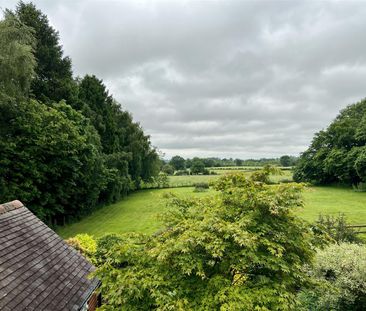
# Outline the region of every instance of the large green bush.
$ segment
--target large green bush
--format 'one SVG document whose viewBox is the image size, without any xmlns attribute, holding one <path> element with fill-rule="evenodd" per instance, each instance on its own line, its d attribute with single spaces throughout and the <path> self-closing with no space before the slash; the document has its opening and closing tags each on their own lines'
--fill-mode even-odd
<svg viewBox="0 0 366 311">
<path fill-rule="evenodd" d="M 302 291 L 299 296 L 301 300 L 302 310 L 323 311 L 323 310 L 346 311 L 360 311 L 365 310 L 366 304 L 366 247 L 363 245 L 345 243 L 333 244 L 318 252 L 315 259 L 314 266 L 310 271 L 314 281 L 314 287 L 310 290 Z"/>
<path fill-rule="evenodd" d="M 216 184 L 217 196 L 200 199 L 171 197 L 169 212 L 163 218 L 166 228 L 152 236 L 136 235 L 122 236 L 120 242 L 113 238 L 113 243 L 104 243 L 101 253 L 103 258 L 97 272 L 102 281 L 102 293 L 105 300 L 105 310 L 270 310 L 295 310 L 297 306 L 296 293 L 302 286 L 306 286 L 308 278 L 302 267 L 311 262 L 314 255 L 312 243 L 312 234 L 305 223 L 295 216 L 293 210 L 302 204 L 300 193 L 301 186 L 294 184 L 271 186 L 248 180 L 244 174 L 238 173 L 222 177 Z"/>
</svg>

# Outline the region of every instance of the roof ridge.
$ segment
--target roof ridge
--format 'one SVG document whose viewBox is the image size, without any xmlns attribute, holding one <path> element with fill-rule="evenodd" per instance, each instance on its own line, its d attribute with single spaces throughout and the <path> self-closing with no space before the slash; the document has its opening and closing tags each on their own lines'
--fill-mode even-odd
<svg viewBox="0 0 366 311">
<path fill-rule="evenodd" d="M 24 207 L 24 206 L 22 202 L 18 200 L 16 200 L 2 204 L 0 204 L 0 215 L 19 208 Z"/>
</svg>

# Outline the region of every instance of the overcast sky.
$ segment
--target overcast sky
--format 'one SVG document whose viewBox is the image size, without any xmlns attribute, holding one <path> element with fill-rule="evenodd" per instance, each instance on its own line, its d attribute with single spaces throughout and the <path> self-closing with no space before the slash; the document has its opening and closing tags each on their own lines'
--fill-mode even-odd
<svg viewBox="0 0 366 311">
<path fill-rule="evenodd" d="M 132 1 L 46 0 L 34 2 L 49 18 L 52 25 L 59 31 L 65 54 L 72 58 L 75 75 L 94 74 L 103 79 L 107 87 L 117 100 L 129 111 L 151 137 L 153 145 L 158 147 L 168 158 L 176 154 L 186 157 L 203 156 L 254 158 L 278 156 L 285 154 L 297 155 L 306 149 L 315 132 L 327 126 L 342 108 L 366 96 L 366 2 L 336 1 L 329 2 L 307 1 Z M 1 7 L 13 8 L 16 1 L 0 0 Z"/>
</svg>

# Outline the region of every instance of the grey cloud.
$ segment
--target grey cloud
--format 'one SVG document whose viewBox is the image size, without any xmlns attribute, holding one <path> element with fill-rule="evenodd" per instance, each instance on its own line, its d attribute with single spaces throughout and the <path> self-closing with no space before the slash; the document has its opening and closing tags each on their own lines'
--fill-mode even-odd
<svg viewBox="0 0 366 311">
<path fill-rule="evenodd" d="M 366 59 L 366 43 L 364 36 L 366 25 L 366 4 L 362 2 L 344 1 L 317 2 L 313 1 L 99 1 L 55 1 L 39 0 L 34 3 L 49 16 L 51 22 L 59 31 L 66 54 L 72 57 L 75 74 L 94 73 L 105 81 L 106 85 L 125 109 L 129 110 L 150 136 L 153 143 L 169 156 L 180 154 L 184 156 L 260 157 L 279 156 L 286 153 L 296 155 L 307 147 L 315 132 L 327 126 L 341 108 L 365 97 Z M 0 0 L 0 7 L 13 7 L 13 1 Z"/>
</svg>

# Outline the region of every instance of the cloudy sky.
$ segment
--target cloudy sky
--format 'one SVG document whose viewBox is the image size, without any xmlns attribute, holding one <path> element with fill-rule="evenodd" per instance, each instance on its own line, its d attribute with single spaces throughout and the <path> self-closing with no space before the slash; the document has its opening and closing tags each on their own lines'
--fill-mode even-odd
<svg viewBox="0 0 366 311">
<path fill-rule="evenodd" d="M 308 1 L 144 1 L 36 0 L 35 4 L 48 16 L 53 26 L 59 30 L 65 53 L 72 58 L 75 75 L 94 74 L 103 79 L 112 94 L 129 111 L 151 137 L 152 143 L 169 157 L 178 154 L 188 157 L 207 156 L 254 158 L 278 156 L 285 154 L 297 155 L 307 147 L 314 133 L 327 126 L 342 108 L 366 96 L 366 2 L 338 1 L 324 2 Z M 0 7 L 13 8 L 16 1 L 0 0 Z"/>
</svg>

